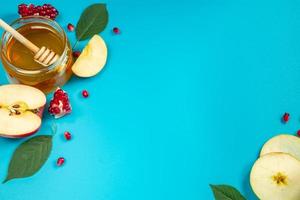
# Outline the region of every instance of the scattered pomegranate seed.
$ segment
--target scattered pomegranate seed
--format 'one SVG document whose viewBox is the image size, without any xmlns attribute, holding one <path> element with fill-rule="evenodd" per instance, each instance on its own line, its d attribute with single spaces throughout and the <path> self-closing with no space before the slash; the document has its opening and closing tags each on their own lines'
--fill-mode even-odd
<svg viewBox="0 0 300 200">
<path fill-rule="evenodd" d="M 54 92 L 53 98 L 50 102 L 50 105 L 48 109 L 48 112 L 53 115 L 57 118 L 63 117 L 65 115 L 71 113 L 71 106 L 69 101 L 68 94 L 63 90 L 59 88 Z"/>
<path fill-rule="evenodd" d="M 31 16 L 33 15 L 44 16 L 54 20 L 58 15 L 59 13 L 56 8 L 55 8 L 50 4 L 45 4 L 42 6 L 38 6 L 40 5 L 35 6 L 34 4 L 22 4 L 18 5 L 18 12 L 21 16 L 22 17 Z"/>
<path fill-rule="evenodd" d="M 284 113 L 283 117 L 282 118 L 283 122 L 288 122 L 290 115 L 289 113 Z"/>
<path fill-rule="evenodd" d="M 73 57 L 76 58 L 78 58 L 80 56 L 81 52 L 79 51 L 74 51 L 73 53 Z"/>
<path fill-rule="evenodd" d="M 67 131 L 64 133 L 64 135 L 66 140 L 70 140 L 71 138 L 71 133 Z"/>
<path fill-rule="evenodd" d="M 85 98 L 86 98 L 90 95 L 89 94 L 87 90 L 83 90 L 82 92 L 82 96 Z"/>
<path fill-rule="evenodd" d="M 70 31 L 74 31 L 74 25 L 70 23 L 67 25 L 67 29 Z"/>
<path fill-rule="evenodd" d="M 113 33 L 118 34 L 120 34 L 120 29 L 118 27 L 114 27 L 113 29 Z"/>
<path fill-rule="evenodd" d="M 298 130 L 297 133 L 298 136 L 300 136 L 300 130 Z"/>
<path fill-rule="evenodd" d="M 64 164 L 65 160 L 63 157 L 59 157 L 57 160 L 57 166 L 62 166 Z"/>
</svg>

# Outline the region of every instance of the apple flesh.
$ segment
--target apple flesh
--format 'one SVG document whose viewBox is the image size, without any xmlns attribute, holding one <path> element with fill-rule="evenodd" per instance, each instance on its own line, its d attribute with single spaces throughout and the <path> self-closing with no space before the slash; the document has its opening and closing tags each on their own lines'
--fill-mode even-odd
<svg viewBox="0 0 300 200">
<path fill-rule="evenodd" d="M 280 152 L 287 153 L 291 155 L 297 159 L 300 160 L 300 138 L 297 137 L 292 135 L 282 134 L 277 136 L 276 136 L 267 141 L 262 148 L 261 153 L 260 151 L 260 156 L 263 156 L 270 153 L 276 152 Z"/>
<path fill-rule="evenodd" d="M 82 52 L 72 67 L 72 70 L 74 74 L 80 77 L 89 77 L 94 76 L 98 73 L 99 73 L 106 63 L 107 57 L 107 48 L 105 43 L 103 39 L 98 35 L 94 35 Z"/>
<path fill-rule="evenodd" d="M 46 102 L 46 98 L 43 92 L 35 88 L 29 86 L 18 84 L 12 84 L 8 85 L 4 85 L 0 86 L 0 136 L 11 138 L 20 138 L 28 136 L 34 134 L 38 130 L 41 125 L 42 121 L 42 115 Z"/>
<path fill-rule="evenodd" d="M 251 171 L 250 178 L 250 183 L 253 190 L 260 200 L 300 200 L 300 161 L 289 154 L 285 153 L 269 153 L 259 158 L 255 163 Z"/>
</svg>

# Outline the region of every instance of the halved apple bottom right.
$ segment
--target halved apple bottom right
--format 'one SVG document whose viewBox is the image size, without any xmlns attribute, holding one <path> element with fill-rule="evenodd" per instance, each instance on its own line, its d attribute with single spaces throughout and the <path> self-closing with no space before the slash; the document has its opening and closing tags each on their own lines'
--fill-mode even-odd
<svg viewBox="0 0 300 200">
<path fill-rule="evenodd" d="M 255 163 L 252 169 L 250 176 L 250 183 L 253 190 L 260 200 L 300 200 L 300 161 L 295 158 L 289 154 L 285 153 L 269 153 L 259 158 Z"/>
<path fill-rule="evenodd" d="M 281 134 L 274 137 L 267 141 L 262 148 L 260 153 L 260 157 L 255 163 L 251 171 L 250 180 L 251 186 L 256 195 L 262 200 L 300 200 L 300 138 L 292 135 L 285 134 Z"/>
</svg>

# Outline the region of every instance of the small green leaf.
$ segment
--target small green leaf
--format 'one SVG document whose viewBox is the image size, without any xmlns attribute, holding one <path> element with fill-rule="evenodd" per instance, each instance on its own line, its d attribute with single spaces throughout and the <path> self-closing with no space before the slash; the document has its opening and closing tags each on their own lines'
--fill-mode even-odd
<svg viewBox="0 0 300 200">
<path fill-rule="evenodd" d="M 215 199 L 218 200 L 246 200 L 246 198 L 242 196 L 242 195 L 238 190 L 231 186 L 227 185 L 210 185 L 211 188 L 214 194 Z"/>
<path fill-rule="evenodd" d="M 76 29 L 76 37 L 78 41 L 81 41 L 89 38 L 96 34 L 98 34 L 104 30 L 108 22 L 108 12 L 105 4 L 98 3 L 100 4 L 94 4 L 85 9 L 80 18 L 77 24 Z"/>
<path fill-rule="evenodd" d="M 42 135 L 40 136 L 35 136 L 24 142 L 16 149 L 10 162 L 7 176 L 3 183 L 4 183 L 12 179 L 28 177 L 33 175 L 41 168 L 48 158 L 50 154 L 52 147 L 52 136 L 46 135 Z"/>
</svg>

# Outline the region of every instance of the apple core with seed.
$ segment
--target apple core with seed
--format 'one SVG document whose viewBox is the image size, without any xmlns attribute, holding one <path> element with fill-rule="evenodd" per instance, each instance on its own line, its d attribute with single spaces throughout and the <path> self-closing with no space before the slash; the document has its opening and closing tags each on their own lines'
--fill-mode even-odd
<svg viewBox="0 0 300 200">
<path fill-rule="evenodd" d="M 260 200 L 299 200 L 300 194 L 300 161 L 295 158 L 289 154 L 285 153 L 270 153 L 261 157 L 257 160 L 252 168 L 250 175 L 250 183 L 253 190 Z"/>
<path fill-rule="evenodd" d="M 0 86 L 0 136 L 11 138 L 20 138 L 28 136 L 34 134 L 40 128 L 42 121 L 42 116 L 43 112 L 46 102 L 46 98 L 43 92 L 35 88 L 29 86 L 18 84 L 12 84 L 8 85 L 4 85 Z"/>
</svg>

